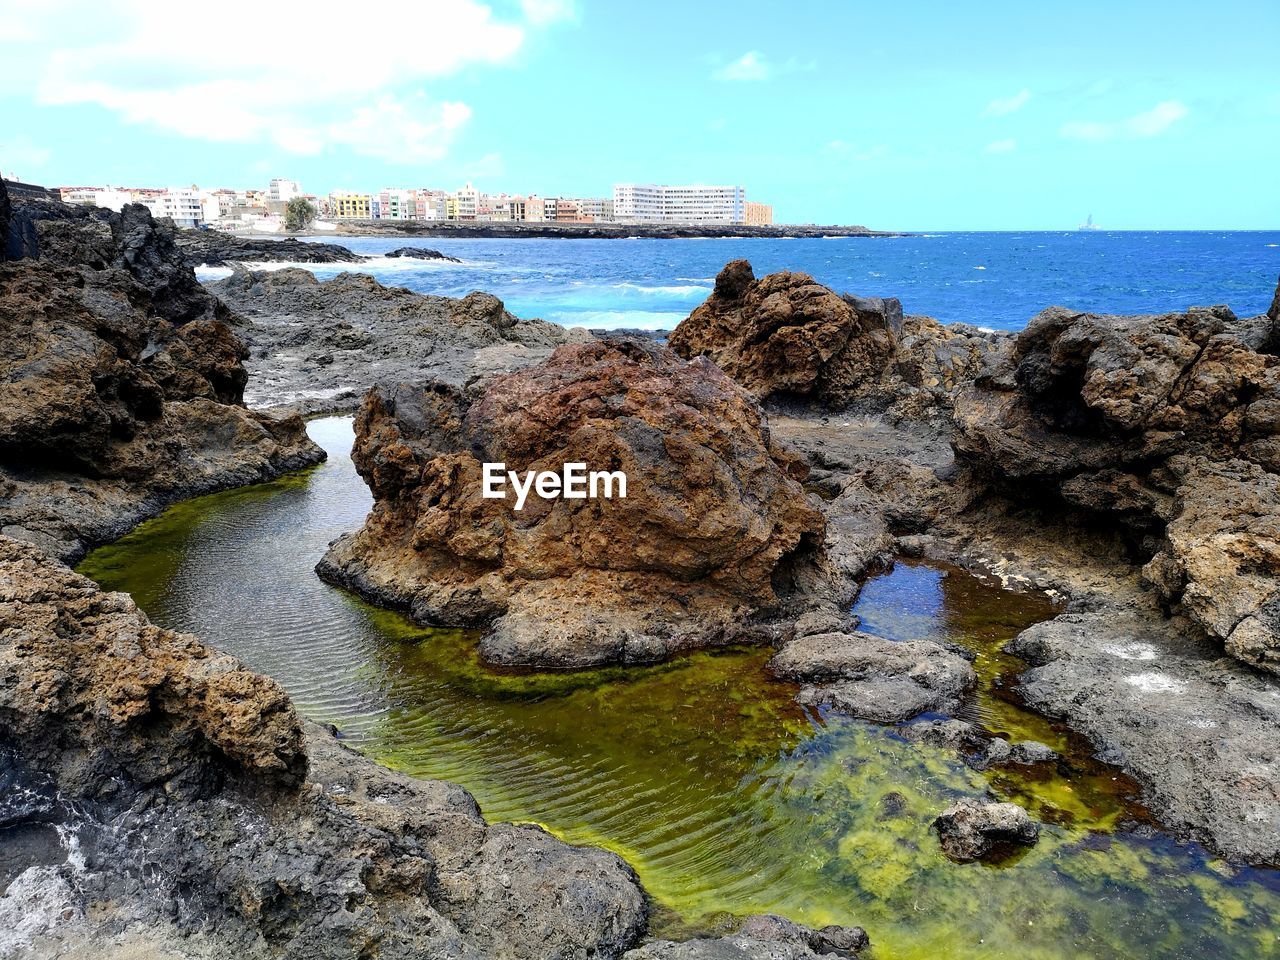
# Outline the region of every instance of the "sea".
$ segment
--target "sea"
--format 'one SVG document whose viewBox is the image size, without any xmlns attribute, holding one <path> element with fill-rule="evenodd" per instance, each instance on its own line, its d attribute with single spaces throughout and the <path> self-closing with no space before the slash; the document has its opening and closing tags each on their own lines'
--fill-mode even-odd
<svg viewBox="0 0 1280 960">
<path fill-rule="evenodd" d="M 476 289 L 494 293 L 518 316 L 592 328 L 671 329 L 710 294 L 716 273 L 729 261 L 744 257 L 759 276 L 779 270 L 801 271 L 839 292 L 900 298 L 905 312 L 995 329 L 1019 330 L 1042 309 L 1055 304 L 1082 311 L 1113 313 L 1161 313 L 1199 305 L 1227 304 L 1241 317 L 1266 312 L 1280 277 L 1280 230 L 1276 231 L 1120 232 L 1004 232 L 934 233 L 895 237 L 788 239 L 496 239 L 316 237 L 310 239 L 339 243 L 373 258 L 355 267 L 387 283 L 434 295 L 461 296 Z M 382 257 L 385 252 L 401 246 L 425 246 L 458 258 L 461 264 Z M 322 280 L 354 267 L 347 264 L 307 264 Z M 201 268 L 202 279 L 226 275 L 229 270 Z"/>
</svg>

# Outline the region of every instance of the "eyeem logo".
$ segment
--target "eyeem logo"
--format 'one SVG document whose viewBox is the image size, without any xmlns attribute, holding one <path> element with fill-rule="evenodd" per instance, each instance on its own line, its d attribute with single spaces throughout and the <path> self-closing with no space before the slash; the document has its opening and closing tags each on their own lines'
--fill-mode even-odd
<svg viewBox="0 0 1280 960">
<path fill-rule="evenodd" d="M 483 466 L 483 480 L 482 495 L 484 499 L 505 499 L 508 481 L 516 495 L 514 510 L 521 511 L 531 490 L 543 499 L 564 499 L 627 498 L 627 477 L 623 471 L 588 471 L 586 463 L 576 462 L 563 464 L 561 473 L 550 471 L 526 471 L 522 479 L 518 471 L 507 471 L 505 462 L 492 463 L 486 462 Z"/>
</svg>

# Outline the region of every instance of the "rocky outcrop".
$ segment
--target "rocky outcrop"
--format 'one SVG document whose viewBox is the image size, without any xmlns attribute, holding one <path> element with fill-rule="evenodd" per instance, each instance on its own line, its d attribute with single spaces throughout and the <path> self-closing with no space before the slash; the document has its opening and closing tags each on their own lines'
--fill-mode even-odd
<svg viewBox="0 0 1280 960">
<path fill-rule="evenodd" d="M 768 671 L 775 677 L 803 684 L 797 699 L 802 703 L 831 708 L 852 716 L 883 723 L 894 723 L 906 720 L 924 711 L 955 712 L 961 697 L 977 680 L 971 665 L 961 656 L 929 640 L 893 641 L 860 632 L 845 633 L 833 632 L 799 636 L 783 645 L 769 662 Z"/>
<path fill-rule="evenodd" d="M 764 417 L 749 396 L 703 359 L 688 364 L 651 342 L 607 341 L 562 347 L 540 365 L 496 378 L 471 392 L 438 381 L 370 390 L 356 422 L 355 462 L 376 500 L 364 529 L 336 541 L 319 568 L 322 576 L 409 611 L 422 622 L 487 627 L 480 649 L 489 662 L 559 667 L 660 660 L 680 650 L 752 639 L 756 614 L 778 607 L 796 567 L 821 543 L 824 523 L 795 478 L 804 474 L 796 459 L 772 443 Z M 626 474 L 626 496 L 547 499 L 532 493 L 519 511 L 509 485 L 504 499 L 482 498 L 482 464 L 488 461 L 514 471 L 560 471 L 567 462 Z"/>
<path fill-rule="evenodd" d="M 322 283 L 306 270 L 289 268 L 268 272 L 236 271 L 231 277 L 209 284 L 209 289 L 245 320 L 235 329 L 252 351 L 247 363 L 252 376 L 247 398 L 257 406 L 289 405 L 307 412 L 356 408 L 367 389 L 375 383 L 417 382 L 427 375 L 461 387 L 472 379 L 509 371 L 544 360 L 556 346 L 593 339 L 585 330 L 568 330 L 542 320 L 522 320 L 509 313 L 498 298 L 478 292 L 461 299 L 424 295 L 402 288 L 384 286 L 370 276 L 348 272 Z"/>
<path fill-rule="evenodd" d="M 1123 527 L 1136 554 L 1148 560 L 1144 574 L 1170 608 L 1186 613 L 1235 657 L 1280 673 L 1280 357 L 1265 352 L 1269 318 L 1240 321 L 1224 306 L 1158 316 L 1132 317 L 1093 316 L 1055 308 L 1043 312 L 1019 336 L 1002 364 L 961 392 L 956 404 L 956 456 L 980 483 L 1013 497 L 1057 504 Z"/>
<path fill-rule="evenodd" d="M 7 189 L 2 178 L 0 178 L 0 263 L 10 258 L 9 251 L 9 246 L 11 215 L 11 204 Z"/>
<path fill-rule="evenodd" d="M 77 558 L 89 545 L 113 538 L 174 500 L 225 487 L 264 479 L 323 459 L 323 452 L 306 438 L 304 423 L 296 416 L 279 418 L 251 412 L 242 405 L 246 350 L 227 325 L 228 310 L 202 289 L 189 269 L 175 264 L 171 230 L 152 221 L 144 208 L 130 205 L 121 215 L 42 202 L 17 205 L 14 217 L 37 255 L 0 265 L 0 389 L 0 532 L 37 542 L 61 558 Z"/>
<path fill-rule="evenodd" d="M 778 916 L 765 914 L 749 916 L 733 934 L 721 938 L 693 940 L 684 942 L 654 941 L 626 954 L 624 960 L 813 960 L 820 957 L 856 958 L 869 947 L 869 940 L 863 928 L 832 925 L 814 930 Z"/>
<path fill-rule="evenodd" d="M 648 907 L 634 873 L 614 854 L 566 845 L 533 826 L 487 825 L 467 791 L 448 783 L 412 780 L 362 759 L 315 725 L 301 723 L 281 687 L 188 636 L 157 628 L 123 594 L 107 594 L 29 545 L 0 536 L 0 782 L 5 783 L 5 827 L 56 825 L 73 854 L 24 872 L 27 917 L 23 932 L 33 954 L 55 953 L 58 942 L 104 943 L 123 929 L 168 932 L 166 956 L 307 958 L 526 957 L 618 957 L 643 935 Z"/>
<path fill-rule="evenodd" d="M 831 408 L 894 408 L 900 415 L 920 417 L 936 406 L 949 406 L 951 390 L 959 383 L 976 375 L 1002 337 L 962 325 L 945 326 L 923 317 L 904 318 L 899 300 L 839 295 L 804 273 L 780 272 L 757 280 L 747 260 L 729 262 L 717 277 L 712 295 L 672 332 L 668 343 L 682 357 L 706 356 L 759 398 L 805 397 Z"/>
<path fill-rule="evenodd" d="M 430 248 L 407 246 L 393 249 L 382 255 L 388 258 L 403 258 L 427 260 L 434 260 L 457 263 L 461 262 L 458 258 L 452 257 Z"/>
<path fill-rule="evenodd" d="M 278 239 L 258 236 L 237 236 L 210 229 L 193 230 L 185 229 L 176 232 L 177 249 L 184 263 L 191 267 L 225 267 L 236 263 L 257 262 L 318 263 L 358 263 L 367 259 L 338 244 L 304 241 L 293 238 Z"/>
<path fill-rule="evenodd" d="M 1039 828 L 1022 807 L 1005 801 L 999 803 L 962 799 L 941 813 L 933 823 L 943 852 L 949 859 L 963 863 L 1000 855 L 1015 845 L 1030 846 L 1038 842 Z"/>
</svg>

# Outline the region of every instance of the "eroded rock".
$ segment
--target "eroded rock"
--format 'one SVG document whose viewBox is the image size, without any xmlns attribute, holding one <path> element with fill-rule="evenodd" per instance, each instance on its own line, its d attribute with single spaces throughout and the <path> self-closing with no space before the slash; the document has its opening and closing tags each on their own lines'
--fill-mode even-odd
<svg viewBox="0 0 1280 960">
<path fill-rule="evenodd" d="M 1039 828 L 1022 807 L 1008 802 L 995 803 L 963 799 L 943 811 L 933 823 L 943 852 L 949 859 L 963 863 L 982 859 L 999 853 L 1001 848 L 1013 845 L 1031 846 L 1038 842 Z"/>
<path fill-rule="evenodd" d="M 1041 313 L 1020 335 L 1002 366 L 960 392 L 956 406 L 956 456 L 979 480 L 1012 497 L 1050 502 L 1119 523 L 1127 532 L 1135 552 L 1149 558 L 1145 575 L 1168 605 L 1189 615 L 1232 654 L 1258 667 L 1280 671 L 1280 358 L 1258 350 L 1260 322 L 1238 320 L 1226 307 L 1211 307 L 1160 316 L 1114 317 L 1079 314 L 1056 307 Z"/>
<path fill-rule="evenodd" d="M 774 915 L 764 914 L 749 916 L 733 934 L 721 938 L 693 940 L 685 942 L 655 941 L 626 954 L 624 960 L 811 960 L 818 957 L 856 958 L 870 946 L 866 931 L 859 927 L 831 925 L 815 930 Z"/>
<path fill-rule="evenodd" d="M 374 494 L 376 504 L 363 530 L 335 542 L 319 568 L 323 576 L 377 599 L 407 608 L 422 622 L 488 627 L 480 651 L 491 662 L 561 667 L 659 660 L 681 649 L 754 639 L 753 617 L 778 605 L 790 564 L 820 546 L 825 525 L 792 474 L 804 475 L 799 460 L 772 443 L 763 414 L 745 393 L 706 360 L 685 364 L 667 349 L 649 342 L 613 341 L 561 347 L 543 364 L 496 378 L 470 393 L 437 381 L 423 386 L 378 387 L 369 392 L 356 423 L 355 463 Z M 627 497 L 573 499 L 532 497 L 517 511 L 514 497 L 482 498 L 482 463 L 504 463 L 507 470 L 560 472 L 565 462 L 626 473 Z"/>
<path fill-rule="evenodd" d="M 944 326 L 924 317 L 904 318 L 899 300 L 840 295 L 803 273 L 779 272 L 757 280 L 747 260 L 729 262 L 718 276 L 712 295 L 672 332 L 668 343 L 683 357 L 706 356 L 760 398 L 808 397 L 834 409 L 858 405 L 879 408 L 893 406 L 898 415 L 922 417 L 940 405 L 949 406 L 949 389 L 981 368 L 999 337 L 962 325 Z"/>
</svg>

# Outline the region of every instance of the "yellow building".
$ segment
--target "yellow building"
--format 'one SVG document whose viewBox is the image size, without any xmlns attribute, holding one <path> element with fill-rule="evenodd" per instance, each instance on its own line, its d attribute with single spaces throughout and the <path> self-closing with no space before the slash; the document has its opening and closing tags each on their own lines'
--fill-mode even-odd
<svg viewBox="0 0 1280 960">
<path fill-rule="evenodd" d="M 371 219 L 371 196 L 367 194 L 347 194 L 332 194 L 331 199 L 332 216 L 338 219 Z"/>
<path fill-rule="evenodd" d="M 749 201 L 745 201 L 743 209 L 743 223 L 749 225 L 773 225 L 773 209 L 771 205 Z"/>
</svg>

